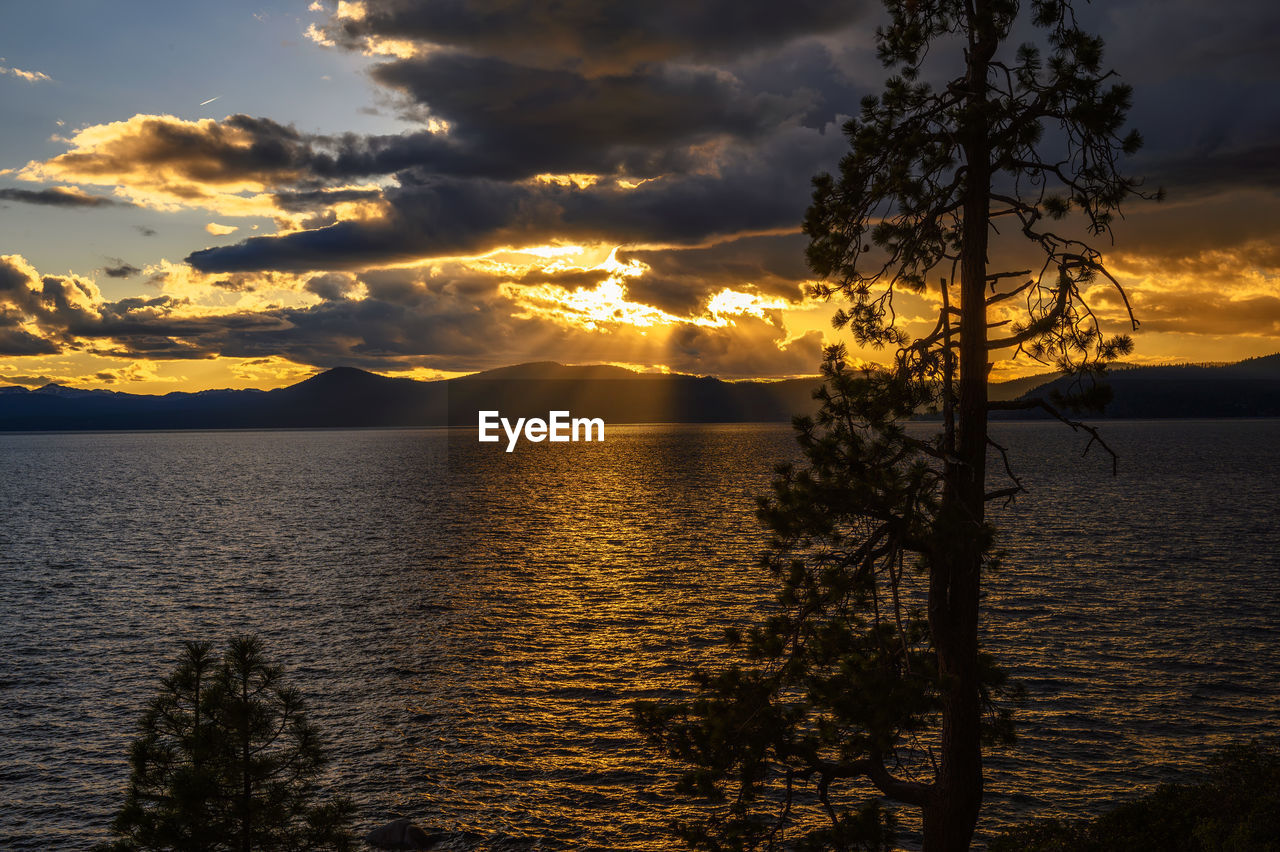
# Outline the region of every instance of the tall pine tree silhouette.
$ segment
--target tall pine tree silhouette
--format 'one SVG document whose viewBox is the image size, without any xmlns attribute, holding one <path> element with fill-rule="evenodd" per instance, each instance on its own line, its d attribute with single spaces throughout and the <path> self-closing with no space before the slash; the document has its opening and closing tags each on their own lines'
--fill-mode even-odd
<svg viewBox="0 0 1280 852">
<path fill-rule="evenodd" d="M 1112 286 L 1127 310 L 1128 301 L 1093 241 L 1108 236 L 1122 200 L 1143 193 L 1138 181 L 1120 174 L 1119 160 L 1140 148 L 1140 136 L 1123 128 L 1132 93 L 1102 67 L 1103 42 L 1080 27 L 1072 3 L 1061 0 L 887 0 L 888 21 L 876 34 L 879 56 L 892 76 L 845 127 L 851 146 L 836 175 L 819 175 L 805 225 L 818 294 L 847 300 L 834 320 L 861 344 L 891 348 L 895 356 L 885 372 L 851 371 L 840 346 L 827 351 L 818 416 L 796 422 L 807 465 L 783 468 L 759 514 L 773 534 L 766 562 L 780 582 L 777 613 L 744 637 L 745 664 L 698 674 L 698 692 L 691 702 L 642 705 L 638 722 L 649 738 L 686 767 L 680 789 L 723 805 L 680 829 L 691 846 L 709 849 L 889 849 L 894 819 L 878 802 L 881 798 L 920 809 L 926 852 L 968 849 L 983 799 L 983 744 L 1011 735 L 1005 676 L 979 646 L 980 583 L 993 562 L 987 503 L 1008 499 L 1023 488 L 988 433 L 989 411 L 1032 407 L 1057 417 L 1110 452 L 1095 429 L 1068 417 L 1069 410 L 1105 403 L 1105 366 L 1132 348 L 1128 335 L 1106 336 L 1085 298 L 1093 286 Z M 999 350 L 1025 354 L 1076 378 L 1068 396 L 1003 403 L 988 401 L 989 360 Z M 922 336 L 908 335 L 894 308 L 906 292 L 936 306 L 936 325 Z M 914 437 L 903 423 L 925 407 L 942 412 L 942 429 L 930 438 Z M 1028 11 L 1046 46 L 1006 44 L 1020 15 Z M 986 477 L 989 448 L 1009 472 L 1008 484 L 990 489 Z M 992 267 L 996 248 L 1004 256 L 1037 259 L 1030 269 Z M 944 69 L 960 72 L 938 85 Z"/>
</svg>

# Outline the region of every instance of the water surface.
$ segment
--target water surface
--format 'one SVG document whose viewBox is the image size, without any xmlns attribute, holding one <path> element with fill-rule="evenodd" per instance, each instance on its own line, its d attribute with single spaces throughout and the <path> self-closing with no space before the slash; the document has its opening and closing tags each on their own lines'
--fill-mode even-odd
<svg viewBox="0 0 1280 852">
<path fill-rule="evenodd" d="M 102 838 L 127 776 L 126 754 L 136 719 L 183 640 L 259 631 L 306 695 L 334 756 L 333 784 L 357 799 L 365 829 L 400 813 L 452 836 L 458 849 L 672 849 L 663 827 L 686 806 L 670 795 L 670 775 L 630 731 L 630 702 L 684 685 L 689 666 L 716 655 L 724 627 L 747 622 L 769 601 L 769 583 L 754 561 L 762 540 L 752 498 L 766 489 L 774 462 L 797 455 L 788 427 L 751 425 L 611 427 L 606 444 L 523 444 L 513 453 L 440 431 L 298 431 L 0 435 L 0 836 L 5 850 L 76 849 Z M 1105 432 L 1123 457 L 1119 479 L 1099 454 L 1078 458 L 1085 440 L 1053 424 L 1013 423 L 997 427 L 1032 493 L 999 515 L 1006 567 L 988 580 L 988 644 L 1029 689 L 1017 748 L 992 756 L 984 832 L 1035 815 L 1087 813 L 1134 789 L 1195 766 L 1223 742 L 1275 730 L 1280 692 L 1280 558 L 1274 513 L 1280 494 L 1280 421 L 1108 423 Z"/>
</svg>

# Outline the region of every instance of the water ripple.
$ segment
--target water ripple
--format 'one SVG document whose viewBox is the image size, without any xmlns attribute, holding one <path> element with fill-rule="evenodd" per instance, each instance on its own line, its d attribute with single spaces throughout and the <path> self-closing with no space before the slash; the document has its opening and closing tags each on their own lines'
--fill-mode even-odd
<svg viewBox="0 0 1280 852">
<path fill-rule="evenodd" d="M 452 836 L 455 849 L 663 850 L 665 825 L 690 807 L 670 796 L 670 775 L 629 729 L 630 702 L 684 687 L 690 666 L 715 657 L 724 628 L 747 620 L 768 598 L 768 584 L 753 562 L 761 542 L 752 499 L 767 487 L 773 463 L 796 454 L 787 428 L 769 426 L 613 427 L 606 444 L 523 445 L 510 455 L 457 434 L 427 431 L 317 431 L 0 435 L 0 768 L 0 848 L 19 850 L 84 848 L 102 836 L 127 777 L 126 755 L 135 720 L 182 639 L 260 630 L 308 699 L 334 755 L 330 784 L 356 797 L 368 827 L 401 813 Z M 1226 740 L 1274 730 L 1280 687 L 1280 648 L 1274 618 L 1280 604 L 1280 537 L 1275 522 L 1280 423 L 1272 421 L 1107 424 L 1109 441 L 1121 451 L 1124 476 L 1113 480 L 1103 458 L 1079 458 L 1080 442 L 1046 424 L 1000 424 L 1032 495 L 999 515 L 1006 566 L 986 583 L 987 643 L 1029 689 L 1017 746 L 992 756 L 984 832 L 1028 815 L 1082 814 L 1203 757 Z"/>
</svg>

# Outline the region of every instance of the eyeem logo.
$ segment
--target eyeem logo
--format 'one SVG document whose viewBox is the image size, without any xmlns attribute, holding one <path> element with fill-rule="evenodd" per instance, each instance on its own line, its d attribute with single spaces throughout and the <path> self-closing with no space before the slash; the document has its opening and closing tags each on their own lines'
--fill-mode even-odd
<svg viewBox="0 0 1280 852">
<path fill-rule="evenodd" d="M 518 418 L 513 425 L 507 418 L 502 418 L 499 411 L 479 411 L 478 438 L 479 442 L 500 442 L 501 436 L 497 433 L 500 426 L 507 439 L 506 452 L 512 453 L 521 436 L 532 443 L 547 440 L 551 442 L 604 441 L 604 422 L 602 418 L 572 418 L 569 411 L 550 411 L 547 420 L 539 418 Z"/>
</svg>

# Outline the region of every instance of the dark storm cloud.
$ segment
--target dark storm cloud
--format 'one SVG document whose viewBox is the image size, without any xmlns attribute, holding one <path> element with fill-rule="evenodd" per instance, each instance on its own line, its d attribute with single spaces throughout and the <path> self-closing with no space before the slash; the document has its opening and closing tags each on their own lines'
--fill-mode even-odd
<svg viewBox="0 0 1280 852">
<path fill-rule="evenodd" d="M 338 203 L 356 201 L 375 201 L 381 197 L 381 191 L 377 189 L 349 189 L 329 190 L 316 189 L 312 190 L 280 192 L 274 193 L 272 197 L 276 205 L 284 211 L 299 213 L 326 207 Z"/>
<path fill-rule="evenodd" d="M 569 74 L 538 73 L 522 90 L 528 97 L 503 96 L 502 75 L 523 76 L 519 69 L 504 68 L 492 78 L 461 76 L 440 91 L 458 90 L 437 99 L 455 116 L 449 134 L 424 131 L 378 136 L 305 136 L 292 127 L 239 114 L 221 121 L 188 122 L 166 116 L 137 116 L 71 151 L 35 165 L 31 175 L 46 179 L 159 189 L 176 199 L 196 204 L 217 188 L 254 183 L 265 185 L 282 211 L 318 210 L 344 201 L 377 200 L 377 189 L 325 188 L 335 183 L 411 171 L 420 175 L 519 181 L 544 173 L 591 173 L 639 178 L 704 169 L 708 154 L 699 147 L 720 139 L 745 147 L 814 113 L 814 93 L 805 91 L 789 96 L 753 93 L 713 73 L 687 72 L 587 81 Z M 96 203 L 62 190 L 40 190 L 50 203 Z M 562 79 L 582 84 L 558 85 Z"/>
<path fill-rule="evenodd" d="M 1142 85 L 1173 77 L 1189 81 L 1215 78 L 1237 84 L 1280 79 L 1280 68 L 1274 60 L 1280 44 L 1280 7 L 1268 0 L 1216 0 L 1212 4 L 1197 0 L 1128 0 L 1089 7 L 1086 23 L 1105 33 L 1112 62 L 1120 67 L 1126 77 Z"/>
<path fill-rule="evenodd" d="M 517 177 L 541 172 L 617 173 L 646 177 L 673 168 L 679 148 L 724 135 L 745 141 L 766 135 L 787 119 L 811 108 L 812 93 L 759 93 L 745 88 L 733 76 L 713 70 L 647 66 L 632 72 L 590 77 L 572 71 L 528 68 L 497 58 L 435 52 L 425 57 L 381 64 L 372 72 L 376 80 L 429 107 L 431 115 L 450 122 L 457 145 L 466 150 L 479 151 L 495 164 L 508 163 L 507 171 Z"/>
<path fill-rule="evenodd" d="M 366 3 L 362 19 L 337 21 L 333 32 L 353 46 L 367 38 L 408 39 L 447 47 L 376 65 L 372 76 L 432 117 L 449 122 L 448 134 L 419 132 L 399 136 L 335 138 L 312 144 L 310 173 L 317 178 L 395 173 L 402 185 L 386 191 L 386 219 L 342 222 L 327 214 L 309 220 L 311 230 L 196 252 L 188 259 L 205 271 L 267 269 L 302 270 L 344 269 L 553 239 L 612 241 L 618 243 L 695 243 L 744 231 L 792 228 L 804 212 L 811 174 L 834 167 L 845 146 L 837 133 L 817 134 L 854 107 L 861 92 L 849 69 L 861 65 L 816 39 L 858 19 L 858 4 L 804 6 L 783 12 L 776 4 L 736 5 L 726 18 L 713 5 L 680 6 L 680 14 L 665 18 L 662 5 L 581 3 L 549 13 L 542 4 L 502 2 L 493 5 Z M 1276 168 L 1266 145 L 1250 149 L 1154 150 L 1147 161 L 1148 185 L 1205 194 L 1236 185 L 1272 185 Z M 655 272 L 632 289 L 662 307 L 691 307 L 707 294 L 695 277 Z M 513 183 L 544 171 L 666 177 L 627 193 L 605 182 L 589 189 Z M 1127 30 L 1117 34 L 1111 60 L 1122 65 L 1129 50 L 1145 57 L 1151 46 Z M 719 61 L 717 68 L 679 64 L 690 57 Z M 1210 89 L 1189 89 L 1187 96 L 1204 101 Z M 1114 13 L 1122 19 L 1131 7 L 1121 4 Z M 663 28 L 679 20 L 674 36 Z"/>
<path fill-rule="evenodd" d="M 413 170 L 421 174 L 514 181 L 545 173 L 588 173 L 639 178 L 696 171 L 707 167 L 706 145 L 715 141 L 747 147 L 794 123 L 818 128 L 855 102 L 852 89 L 834 67 L 828 49 L 805 36 L 830 35 L 853 22 L 867 2 L 726 2 L 599 3 L 595 0 L 550 6 L 538 3 L 373 4 L 360 21 L 333 24 L 348 43 L 364 35 L 425 40 L 453 46 L 374 65 L 372 78 L 403 96 L 409 115 L 446 121 L 449 127 L 378 136 L 306 134 L 271 119 L 234 114 L 223 120 L 184 121 L 168 116 L 137 116 L 73 138 L 76 148 L 28 170 L 30 177 L 143 187 L 194 203 L 208 196 L 210 188 L 254 182 L 268 187 L 283 211 L 300 212 L 359 197 L 356 190 L 320 191 L 328 184 Z M 591 58 L 609 59 L 604 71 Z"/>
<path fill-rule="evenodd" d="M 415 40 L 428 45 L 449 46 L 481 55 L 510 57 L 513 61 L 533 67 L 612 70 L 675 60 L 720 60 L 816 33 L 827 33 L 847 27 L 862 17 L 862 11 L 875 5 L 864 0 L 794 0 L 785 4 L 766 0 L 651 0 L 641 4 L 626 0 L 566 0 L 552 4 L 535 0 L 443 0 L 426 4 L 414 0 L 367 0 L 359 20 L 334 19 L 325 30 L 330 37 L 354 48 L 365 48 L 371 39 Z"/>
<path fill-rule="evenodd" d="M 456 363 L 485 357 L 491 351 L 509 349 L 516 329 L 533 329 L 540 321 L 514 319 L 494 310 L 494 304 L 475 304 L 458 301 L 440 292 L 428 292 L 424 287 L 420 298 L 410 304 L 369 299 L 359 301 L 333 300 L 308 308 L 280 310 L 277 315 L 284 321 L 278 328 L 264 331 L 231 331 L 221 343 L 220 354 L 242 357 L 278 354 L 296 361 L 313 364 L 342 363 L 368 367 L 405 363 L 414 357 L 433 356 Z"/>
<path fill-rule="evenodd" d="M 646 187 L 630 191 L 609 187 L 580 190 L 572 187 L 519 185 L 442 178 L 388 192 L 392 212 L 383 220 L 340 222 L 329 227 L 278 236 L 253 237 L 231 246 L 209 248 L 190 254 L 186 261 L 203 272 L 264 270 L 300 271 L 359 268 L 429 256 L 478 253 L 505 245 L 531 245 L 551 240 L 696 242 L 714 235 L 746 229 L 760 230 L 795 225 L 800 213 L 794 198 L 780 200 L 765 193 L 714 194 L 720 183 L 705 179 L 688 179 L 659 189 Z"/>
<path fill-rule="evenodd" d="M 1148 185 L 1166 188 L 1175 200 L 1201 197 L 1232 190 L 1264 190 L 1280 191 L 1280 142 L 1267 138 L 1244 148 L 1193 151 L 1150 162 L 1146 176 Z"/>
<path fill-rule="evenodd" d="M 308 308 L 274 308 L 192 316 L 179 313 L 187 303 L 166 295 L 107 302 L 82 289 L 88 285 L 78 279 L 40 275 L 20 258 L 0 258 L 0 346 L 10 354 L 51 354 L 90 346 L 99 354 L 146 359 L 199 359 L 219 356 L 252 357 L 281 355 L 307 364 L 349 363 L 384 369 L 402 365 L 408 357 L 432 356 L 444 359 L 480 359 L 514 345 L 534 329 L 541 339 L 556 335 L 547 320 L 514 319 L 512 305 L 499 293 L 498 280 L 467 271 L 422 279 L 404 271 L 369 275 L 370 298 L 358 301 L 336 299 Z M 311 278 L 312 288 L 336 297 L 354 288 L 354 278 L 331 275 Z M 36 337 L 16 328 L 22 322 L 35 322 L 41 334 Z"/>
<path fill-rule="evenodd" d="M 869 40 L 849 34 L 837 45 L 816 39 L 806 39 L 791 43 L 775 51 L 747 56 L 725 67 L 746 91 L 785 98 L 803 109 L 798 115 L 801 124 L 818 130 L 856 111 L 861 99 L 884 75 Z"/>
<path fill-rule="evenodd" d="M 39 190 L 27 190 L 11 188 L 0 188 L 0 201 L 10 201 L 47 206 L 74 208 L 94 208 L 124 206 L 134 206 L 125 202 L 106 197 L 90 195 L 77 190 L 59 187 L 53 187 Z"/>
<path fill-rule="evenodd" d="M 694 244 L 742 232 L 797 228 L 808 200 L 810 175 L 838 157 L 845 144 L 839 133 L 820 134 L 794 126 L 779 132 L 766 145 L 737 154 L 714 173 L 665 178 L 629 190 L 603 183 L 585 189 L 552 184 L 524 184 L 401 175 L 402 186 L 385 192 L 390 211 L 384 219 L 341 222 L 329 227 L 278 236 L 254 237 L 236 244 L 193 252 L 186 261 L 203 272 L 222 272 L 270 269 L 296 271 L 357 268 L 434 255 L 475 253 L 506 245 L 529 245 L 553 239 L 642 243 Z"/>
<path fill-rule="evenodd" d="M 1134 86 L 1134 103 L 1129 122 L 1143 133 L 1147 144 L 1126 170 L 1147 178 L 1148 185 L 1164 187 L 1171 201 L 1202 197 L 1240 189 L 1280 189 L 1276 139 L 1280 134 L 1280 65 L 1275 58 L 1280 48 L 1280 5 L 1264 0 L 1223 0 L 1209 4 L 1196 0 L 1127 0 L 1105 4 L 1093 4 L 1083 10 L 1086 25 L 1100 32 L 1107 42 L 1106 64 L 1115 67 L 1124 81 Z"/>
<path fill-rule="evenodd" d="M 182 350 L 186 351 L 204 339 L 236 331 L 270 330 L 280 327 L 283 321 L 267 312 L 256 313 L 236 312 L 220 315 L 194 317 L 173 315 L 170 310 L 183 304 L 169 296 L 148 300 L 124 300 L 99 306 L 100 316 L 92 317 L 83 314 L 66 316 L 65 330 L 68 334 L 80 337 L 111 338 L 142 349 L 162 347 L 161 339 L 183 340 Z M 208 350 L 203 356 L 214 354 Z"/>
</svg>

